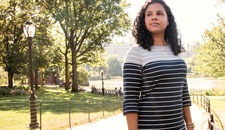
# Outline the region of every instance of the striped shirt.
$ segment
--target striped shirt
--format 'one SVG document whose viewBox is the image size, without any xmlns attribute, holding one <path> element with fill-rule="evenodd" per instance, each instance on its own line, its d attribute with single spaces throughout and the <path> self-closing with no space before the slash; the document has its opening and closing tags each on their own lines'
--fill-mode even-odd
<svg viewBox="0 0 225 130">
<path fill-rule="evenodd" d="M 128 113 L 138 113 L 138 130 L 185 130 L 185 126 L 183 114 L 183 106 L 191 106 L 191 103 L 187 83 L 186 77 L 187 69 L 185 62 L 179 56 L 175 56 L 171 50 L 170 46 L 153 46 L 151 51 L 146 50 L 139 46 L 134 46 L 128 51 L 123 67 L 123 75 L 124 93 L 123 114 L 125 115 Z"/>
</svg>

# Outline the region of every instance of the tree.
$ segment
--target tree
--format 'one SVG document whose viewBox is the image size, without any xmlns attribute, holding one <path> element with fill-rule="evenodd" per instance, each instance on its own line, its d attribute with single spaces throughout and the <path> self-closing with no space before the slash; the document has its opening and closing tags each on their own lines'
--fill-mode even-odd
<svg viewBox="0 0 225 130">
<path fill-rule="evenodd" d="M 225 3 L 225 0 L 218 0 L 217 2 L 218 4 Z"/>
<path fill-rule="evenodd" d="M 51 17 L 48 15 L 47 15 L 45 10 L 41 10 L 34 18 L 35 23 L 37 26 L 37 28 L 33 44 L 33 69 L 35 73 L 35 90 L 39 89 L 38 88 L 38 72 L 40 68 L 45 68 L 49 67 L 54 58 L 54 62 L 55 62 L 55 58 L 51 57 L 53 56 L 58 55 L 53 52 L 55 51 L 53 51 L 55 48 L 53 39 L 51 35 L 51 30 L 53 23 Z M 60 56 L 59 56 L 60 58 L 62 57 Z M 59 60 L 58 60 L 59 62 L 61 61 Z M 40 6 L 35 6 L 38 7 Z"/>
<path fill-rule="evenodd" d="M 124 9 L 129 6 L 125 1 L 117 0 L 113 0 L 107 1 L 103 0 L 42 0 L 43 6 L 45 6 L 60 25 L 65 35 L 66 39 L 68 39 L 69 44 L 72 52 L 72 61 L 73 75 L 72 92 L 78 92 L 77 73 L 78 64 L 79 59 L 88 59 L 95 60 L 91 56 L 96 55 L 96 51 L 104 51 L 103 45 L 108 42 L 113 35 L 123 35 L 123 32 L 128 30 L 130 26 L 130 19 L 127 13 L 124 12 Z"/>
<path fill-rule="evenodd" d="M 191 73 L 194 71 L 192 70 L 194 66 L 195 66 L 194 61 L 195 60 L 193 56 L 191 57 L 189 57 L 184 59 L 187 66 L 187 73 Z"/>
<path fill-rule="evenodd" d="M 121 76 L 122 74 L 122 70 L 121 63 L 117 55 L 110 55 L 107 59 L 107 61 L 106 61 L 108 65 L 109 69 L 108 73 L 112 76 Z"/>
<path fill-rule="evenodd" d="M 83 84 L 87 83 L 88 79 L 88 73 L 86 69 L 81 67 L 81 68 L 78 69 L 78 83 L 79 85 L 83 85 Z"/>
<path fill-rule="evenodd" d="M 8 72 L 8 85 L 10 88 L 13 87 L 13 83 L 12 78 L 13 80 L 13 74 L 18 73 L 20 73 L 21 69 L 25 66 L 26 61 L 27 43 L 24 39 L 23 36 L 23 31 L 22 26 L 27 19 L 28 17 L 25 11 L 23 10 L 27 7 L 24 4 L 17 0 L 13 0 L 15 1 L 0 1 L 6 3 L 2 4 L 1 2 L 1 6 L 0 10 L 1 14 L 0 21 L 0 29 L 1 33 L 0 38 L 1 39 L 0 44 L 0 55 L 1 63 L 3 64 L 4 70 Z"/>
<path fill-rule="evenodd" d="M 202 74 L 209 76 L 218 77 L 224 77 L 225 75 L 225 31 L 225 24 L 223 18 L 221 18 L 218 14 L 218 21 L 219 25 L 214 25 L 214 26 L 211 31 L 207 30 L 205 32 L 203 38 L 204 44 L 199 44 L 199 47 L 195 49 L 198 54 L 193 58 L 195 58 L 194 63 L 196 64 L 194 68 L 194 72 Z"/>
<path fill-rule="evenodd" d="M 60 40 L 61 43 L 65 43 L 64 44 L 60 44 L 62 45 L 58 47 L 58 49 L 64 57 L 64 62 L 65 70 L 64 68 L 65 78 L 65 84 L 66 82 L 65 86 L 65 90 L 69 90 L 69 59 L 68 54 L 70 53 L 68 39 L 67 39 L 63 37 L 63 38 L 57 40 Z M 57 33 L 60 34 L 61 37 L 61 33 L 59 32 Z M 66 42 L 61 41 L 63 40 Z"/>
</svg>

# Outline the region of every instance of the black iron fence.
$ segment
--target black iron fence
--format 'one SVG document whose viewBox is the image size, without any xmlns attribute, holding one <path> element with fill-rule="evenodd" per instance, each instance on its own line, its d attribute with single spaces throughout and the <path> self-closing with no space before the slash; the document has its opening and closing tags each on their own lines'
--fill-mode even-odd
<svg viewBox="0 0 225 130">
<path fill-rule="evenodd" d="M 224 130 L 223 125 L 219 117 L 216 113 L 211 107 L 210 100 L 205 96 L 194 94 L 192 96 L 192 101 L 198 105 L 204 108 L 207 114 L 208 129 L 211 130 Z M 218 128 L 218 127 L 215 121 L 215 117 L 217 118 L 219 123 L 221 124 L 219 125 L 223 128 L 222 129 Z"/>
<path fill-rule="evenodd" d="M 71 128 L 76 126 L 76 124 L 81 124 L 94 121 L 94 120 L 99 119 L 106 116 L 113 115 L 117 113 L 122 111 L 122 101 L 123 99 L 119 97 L 113 97 L 110 99 L 103 99 L 105 98 L 95 100 L 93 99 L 88 100 L 84 101 L 51 101 L 43 100 L 41 101 L 37 100 L 36 103 L 37 116 L 39 125 L 39 129 L 42 129 L 44 126 L 44 129 L 50 129 L 52 128 L 47 128 L 46 124 L 49 124 L 49 122 L 56 122 L 52 124 L 56 125 L 59 122 L 68 126 Z M 23 127 L 25 128 L 29 125 L 30 121 L 31 120 L 27 118 L 30 117 L 29 108 L 29 102 L 18 102 L 14 101 L 16 102 L 0 102 L 0 111 L 6 111 L 4 112 L 11 111 L 11 110 L 21 112 L 22 110 L 23 115 L 27 120 L 26 126 Z M 51 117 L 47 114 L 49 113 L 53 113 Z M 80 120 L 84 121 L 80 123 L 79 122 Z M 60 128 L 55 128 L 58 129 Z"/>
</svg>

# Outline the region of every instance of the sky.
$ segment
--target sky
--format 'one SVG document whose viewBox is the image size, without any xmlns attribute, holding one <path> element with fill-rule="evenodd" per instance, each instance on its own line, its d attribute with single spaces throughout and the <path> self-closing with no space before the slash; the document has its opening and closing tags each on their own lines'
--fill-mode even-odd
<svg viewBox="0 0 225 130">
<path fill-rule="evenodd" d="M 216 7 L 217 1 L 218 0 L 164 0 L 166 3 L 171 9 L 174 16 L 179 30 L 181 34 L 183 43 L 186 44 L 188 43 L 194 45 L 198 40 L 201 44 L 202 40 L 201 34 L 202 36 L 207 28 L 209 31 L 212 27 L 212 23 L 216 24 L 217 22 L 217 18 L 216 14 L 219 12 L 220 16 L 225 16 L 225 4 L 217 5 Z M 132 23 L 141 7 L 145 2 L 145 0 L 127 0 L 127 2 L 131 3 L 131 6 L 127 9 L 126 10 L 131 18 L 132 18 Z M 127 38 L 131 36 L 131 32 L 129 32 L 127 36 L 123 40 L 127 42 L 128 42 Z"/>
</svg>

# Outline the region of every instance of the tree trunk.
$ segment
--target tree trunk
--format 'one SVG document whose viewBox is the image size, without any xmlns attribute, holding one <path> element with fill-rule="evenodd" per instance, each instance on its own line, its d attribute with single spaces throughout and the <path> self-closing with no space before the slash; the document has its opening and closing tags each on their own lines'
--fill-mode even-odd
<svg viewBox="0 0 225 130">
<path fill-rule="evenodd" d="M 43 87 L 44 83 L 44 78 L 42 70 L 41 72 L 41 84 Z"/>
<path fill-rule="evenodd" d="M 35 90 L 39 89 L 38 88 L 38 70 L 35 70 Z"/>
<path fill-rule="evenodd" d="M 77 66 L 76 59 L 77 59 L 76 55 L 75 50 L 72 49 L 72 73 L 73 71 L 72 80 L 72 88 L 71 92 L 78 92 L 78 87 L 77 78 L 78 80 L 77 73 Z"/>
<path fill-rule="evenodd" d="M 66 81 L 65 86 L 65 90 L 69 90 L 69 84 L 68 71 L 68 59 L 67 52 L 68 54 L 68 49 L 67 47 L 65 54 L 65 83 Z"/>
<path fill-rule="evenodd" d="M 68 54 L 67 56 L 68 53 L 70 41 L 68 44 L 68 39 L 66 34 L 65 36 L 65 44 L 66 42 L 65 46 L 66 44 L 65 57 L 65 83 L 66 81 L 65 86 L 65 90 L 69 90 L 70 86 L 69 85 L 69 75 L 68 74 L 69 68 L 68 64 L 69 66 L 68 61 Z M 68 1 L 66 1 L 66 9 L 67 7 L 66 11 L 68 14 Z M 65 29 L 68 30 L 68 28 Z"/>
<path fill-rule="evenodd" d="M 13 88 L 13 73 L 8 72 L 8 86 L 9 88 Z"/>
</svg>

